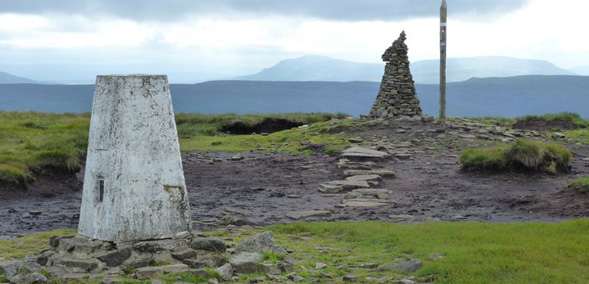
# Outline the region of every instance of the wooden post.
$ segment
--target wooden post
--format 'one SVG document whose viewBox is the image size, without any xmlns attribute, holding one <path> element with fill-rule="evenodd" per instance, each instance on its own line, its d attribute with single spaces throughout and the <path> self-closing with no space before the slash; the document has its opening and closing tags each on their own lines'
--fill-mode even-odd
<svg viewBox="0 0 589 284">
<path fill-rule="evenodd" d="M 440 110 L 439 117 L 442 123 L 445 123 L 446 115 L 446 43 L 447 21 L 447 5 L 446 0 L 442 0 L 440 11 Z"/>
</svg>

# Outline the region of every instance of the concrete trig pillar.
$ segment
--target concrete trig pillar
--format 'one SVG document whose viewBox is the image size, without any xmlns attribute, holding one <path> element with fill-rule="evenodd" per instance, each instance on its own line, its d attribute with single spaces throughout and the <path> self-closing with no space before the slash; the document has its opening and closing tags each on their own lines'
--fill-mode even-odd
<svg viewBox="0 0 589 284">
<path fill-rule="evenodd" d="M 171 238 L 178 234 L 189 230 L 189 207 L 169 86 L 165 75 L 97 76 L 92 112 L 81 210 L 78 233 L 96 239 L 108 241 L 130 241 Z"/>
</svg>

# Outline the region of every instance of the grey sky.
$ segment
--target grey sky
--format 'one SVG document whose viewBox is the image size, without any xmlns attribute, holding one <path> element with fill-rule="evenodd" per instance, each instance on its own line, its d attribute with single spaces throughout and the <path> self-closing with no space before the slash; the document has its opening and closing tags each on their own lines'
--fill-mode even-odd
<svg viewBox="0 0 589 284">
<path fill-rule="evenodd" d="M 382 20 L 386 21 L 429 16 L 436 16 L 438 0 L 298 0 L 294 1 L 276 0 L 144 0 L 28 0 L 3 0 L 0 6 L 0 12 L 34 14 L 42 13 L 81 14 L 92 16 L 112 16 L 125 19 L 142 20 L 176 21 L 183 16 L 198 14 L 217 14 L 227 12 L 234 13 L 294 15 L 333 20 L 355 21 L 362 20 Z M 452 13 L 456 16 L 485 16 L 504 13 L 522 8 L 530 0 L 495 0 L 485 1 L 463 0 L 450 0 L 452 7 Z"/>
<path fill-rule="evenodd" d="M 257 72 L 284 59 L 309 55 L 321 55 L 357 62 L 381 63 L 380 56 L 403 29 L 407 32 L 410 61 L 438 58 L 439 52 L 439 7 L 442 0 L 167 0 L 0 0 L 0 71 L 44 81 L 92 82 L 95 73 L 167 73 L 174 82 L 190 82 L 218 78 L 225 78 Z M 589 8 L 588 0 L 447 0 L 449 8 L 448 31 L 448 57 L 501 56 L 547 60 L 565 68 L 589 65 L 589 40 L 579 28 L 589 26 L 585 15 Z"/>
</svg>

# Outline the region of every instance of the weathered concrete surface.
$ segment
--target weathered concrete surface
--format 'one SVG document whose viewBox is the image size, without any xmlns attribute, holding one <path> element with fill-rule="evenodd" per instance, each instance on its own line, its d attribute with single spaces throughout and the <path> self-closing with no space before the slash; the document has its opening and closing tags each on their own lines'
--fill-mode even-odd
<svg viewBox="0 0 589 284">
<path fill-rule="evenodd" d="M 90 129 L 90 133 L 79 226 L 78 233 L 98 240 L 119 241 L 129 241 L 170 238 L 189 229 L 189 209 L 174 116 L 168 83 L 165 75 L 152 76 L 148 75 L 97 76 Z"/>
</svg>

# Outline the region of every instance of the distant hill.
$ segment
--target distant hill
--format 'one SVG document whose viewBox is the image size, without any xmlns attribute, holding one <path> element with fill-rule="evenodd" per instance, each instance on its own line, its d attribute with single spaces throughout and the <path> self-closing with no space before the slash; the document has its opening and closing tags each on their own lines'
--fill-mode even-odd
<svg viewBox="0 0 589 284">
<path fill-rule="evenodd" d="M 458 82 L 467 80 L 471 78 L 508 77 L 527 75 L 576 75 L 575 73 L 562 69 L 547 61 L 539 60 L 522 59 L 506 57 L 474 57 L 470 58 L 450 58 L 447 62 L 447 82 Z M 416 82 L 423 83 L 434 84 L 439 83 L 439 60 L 426 60 L 416 62 L 411 64 L 411 70 Z"/>
<path fill-rule="evenodd" d="M 36 83 L 36 81 L 26 78 L 17 76 L 4 72 L 0 72 L 0 84 L 11 84 L 30 83 Z"/>
<path fill-rule="evenodd" d="M 574 68 L 568 69 L 571 72 L 575 73 L 579 75 L 585 76 L 589 76 L 589 65 L 585 66 L 582 66 Z"/>
<path fill-rule="evenodd" d="M 384 63 L 380 64 L 360 63 L 341 60 L 323 56 L 304 56 L 299 58 L 284 60 L 275 65 L 255 74 L 234 78 L 238 80 L 271 81 L 336 81 L 340 82 L 355 81 L 380 81 L 384 70 Z M 533 60 L 504 57 L 475 57 L 471 58 L 449 58 L 447 64 L 447 82 L 459 82 L 475 77 L 506 77 L 524 75 L 575 75 L 574 73 L 557 67 L 550 62 L 539 60 Z M 411 63 L 411 70 L 416 83 L 439 83 L 439 60 L 426 60 Z"/>
<path fill-rule="evenodd" d="M 197 84 L 174 84 L 170 85 L 175 112 L 200 113 L 274 113 L 297 112 L 344 112 L 355 116 L 368 113 L 378 92 L 379 82 L 270 82 L 248 81 L 210 81 Z M 473 79 L 463 82 L 449 83 L 447 89 L 447 115 L 454 117 L 479 117 L 490 116 L 508 117 L 569 111 L 578 113 L 585 118 L 589 118 L 589 77 L 581 76 L 516 76 L 518 77 Z M 48 85 L 26 84 L 0 84 L 0 110 L 30 110 L 46 112 L 90 112 L 91 108 L 94 85 Z M 438 115 L 438 86 L 434 84 L 417 84 L 416 88 L 425 114 Z"/>
<path fill-rule="evenodd" d="M 378 64 L 360 63 L 336 59 L 324 56 L 307 55 L 302 57 L 283 60 L 271 67 L 267 68 L 256 74 L 238 77 L 234 79 L 239 80 L 266 81 L 336 81 L 340 82 L 353 81 L 380 81 L 384 69 L 384 64 Z"/>
</svg>

